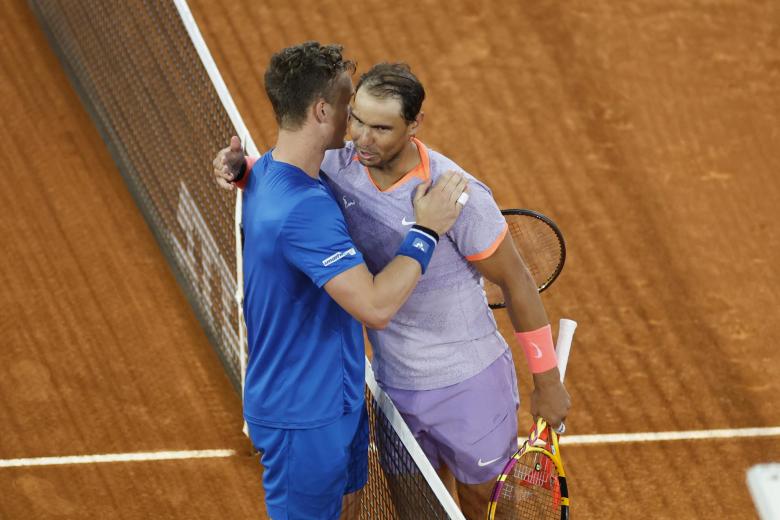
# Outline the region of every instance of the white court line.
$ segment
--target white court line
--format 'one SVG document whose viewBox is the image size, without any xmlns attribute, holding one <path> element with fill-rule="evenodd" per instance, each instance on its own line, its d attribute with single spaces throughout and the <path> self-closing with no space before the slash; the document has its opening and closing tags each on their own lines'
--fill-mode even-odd
<svg viewBox="0 0 780 520">
<path fill-rule="evenodd" d="M 615 443 L 672 441 L 677 440 L 699 440 L 756 437 L 780 436 L 780 427 L 763 427 L 761 428 L 721 429 L 705 430 L 679 431 L 612 434 L 574 435 L 561 435 L 560 440 L 560 445 L 610 444 Z"/>
<path fill-rule="evenodd" d="M 723 429 L 683 431 L 579 435 L 564 435 L 559 439 L 562 445 L 576 445 L 642 442 L 653 442 L 683 440 L 698 440 L 780 436 L 780 427 L 765 427 L 759 428 Z M 91 455 L 6 459 L 0 459 L 0 468 L 100 463 L 154 461 L 208 458 L 225 458 L 238 455 L 235 450 L 224 449 L 206 450 L 142 452 Z M 518 438 L 520 443 L 525 439 Z"/>
<path fill-rule="evenodd" d="M 174 451 L 124 453 L 72 456 L 25 458 L 0 460 L 0 468 L 59 465 L 121 462 L 155 461 L 206 458 L 223 458 L 238 455 L 234 450 L 220 449 L 216 450 Z"/>
</svg>

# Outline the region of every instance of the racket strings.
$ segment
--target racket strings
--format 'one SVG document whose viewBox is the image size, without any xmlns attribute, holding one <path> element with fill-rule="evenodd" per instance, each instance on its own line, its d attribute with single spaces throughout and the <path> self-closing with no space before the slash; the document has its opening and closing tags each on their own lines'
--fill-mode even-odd
<svg viewBox="0 0 780 520">
<path fill-rule="evenodd" d="M 554 228 L 542 219 L 526 214 L 505 214 L 508 230 L 516 248 L 523 259 L 537 287 L 541 291 L 554 280 L 560 271 L 565 257 L 565 247 L 559 234 Z M 501 288 L 485 279 L 484 288 L 488 303 L 492 306 L 504 306 L 504 297 Z"/>
<path fill-rule="evenodd" d="M 539 452 L 531 451 L 525 453 L 519 458 L 506 479 L 498 497 L 495 516 L 496 520 L 503 519 L 522 519 L 557 520 L 561 518 L 561 493 L 556 466 L 548 456 Z"/>
<path fill-rule="evenodd" d="M 549 225 L 541 220 L 534 218 L 523 217 L 522 222 L 519 218 L 508 219 L 509 231 L 518 250 L 524 260 L 538 287 L 544 286 L 555 274 L 562 259 L 562 245 L 558 236 Z"/>
</svg>

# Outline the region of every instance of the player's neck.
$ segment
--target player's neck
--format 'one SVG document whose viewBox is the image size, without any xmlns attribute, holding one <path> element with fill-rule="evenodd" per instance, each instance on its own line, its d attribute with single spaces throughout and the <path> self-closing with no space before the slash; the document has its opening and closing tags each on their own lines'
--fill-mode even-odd
<svg viewBox="0 0 780 520">
<path fill-rule="evenodd" d="M 396 156 L 380 167 L 368 167 L 369 172 L 376 185 L 382 190 L 387 189 L 404 177 L 407 173 L 419 165 L 421 161 L 420 155 L 417 146 L 413 141 L 409 141 Z"/>
<path fill-rule="evenodd" d="M 299 168 L 312 178 L 319 178 L 320 167 L 324 158 L 326 146 L 318 142 L 317 137 L 304 130 L 290 131 L 280 129 L 278 134 L 277 141 L 272 154 L 274 160 L 290 164 Z"/>
</svg>

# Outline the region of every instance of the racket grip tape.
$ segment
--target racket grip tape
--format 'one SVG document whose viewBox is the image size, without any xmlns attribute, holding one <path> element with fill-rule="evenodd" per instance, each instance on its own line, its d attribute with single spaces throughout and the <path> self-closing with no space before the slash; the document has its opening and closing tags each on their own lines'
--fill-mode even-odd
<svg viewBox="0 0 780 520">
<path fill-rule="evenodd" d="M 559 327 L 556 345 L 556 354 L 558 361 L 558 365 L 561 381 L 563 384 L 574 333 L 577 326 L 577 321 L 564 318 L 559 321 Z M 556 429 L 556 433 L 560 435 L 564 434 L 566 429 L 565 423 L 563 421 Z"/>
<path fill-rule="evenodd" d="M 559 323 L 559 327 L 556 345 L 556 354 L 558 362 L 558 366 L 560 374 L 561 382 L 563 382 L 568 362 L 569 355 L 572 343 L 574 332 L 577 326 L 577 322 L 573 320 L 562 318 Z"/>
</svg>

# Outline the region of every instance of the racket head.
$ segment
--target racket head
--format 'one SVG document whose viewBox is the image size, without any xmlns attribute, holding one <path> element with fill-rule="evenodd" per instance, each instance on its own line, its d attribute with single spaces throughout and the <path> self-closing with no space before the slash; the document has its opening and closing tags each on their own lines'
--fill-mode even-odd
<svg viewBox="0 0 780 520">
<path fill-rule="evenodd" d="M 507 221 L 508 231 L 518 252 L 522 257 L 536 284 L 539 292 L 543 292 L 555 281 L 562 271 L 566 257 L 566 247 L 563 234 L 553 220 L 538 212 L 527 209 L 506 209 L 501 211 Z M 500 287 L 485 279 L 484 287 L 490 309 L 505 308 L 504 297 Z"/>
<path fill-rule="evenodd" d="M 543 429 L 538 429 L 539 423 L 533 428 L 529 438 L 507 463 L 495 484 L 488 509 L 488 520 L 528 519 L 553 520 L 568 520 L 570 506 L 565 472 L 561 460 L 557 434 L 542 421 Z"/>
</svg>

